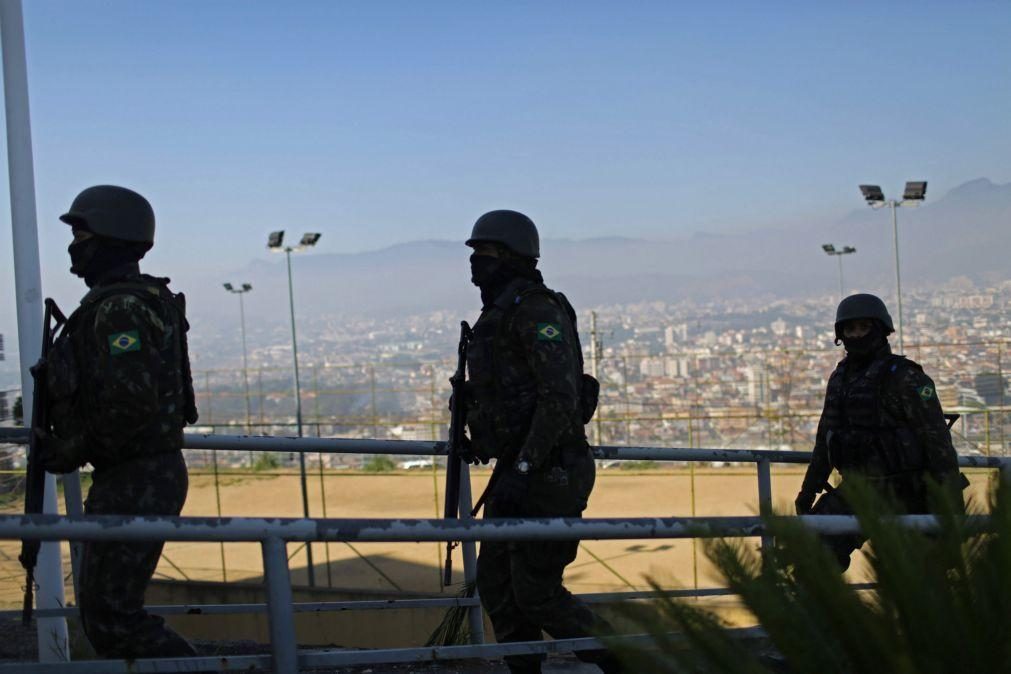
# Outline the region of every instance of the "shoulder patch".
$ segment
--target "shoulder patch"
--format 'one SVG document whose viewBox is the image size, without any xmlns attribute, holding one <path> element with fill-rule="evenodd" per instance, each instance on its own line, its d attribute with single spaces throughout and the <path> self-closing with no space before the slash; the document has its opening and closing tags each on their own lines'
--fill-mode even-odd
<svg viewBox="0 0 1011 674">
<path fill-rule="evenodd" d="M 109 336 L 108 339 L 110 354 L 114 356 L 133 351 L 140 351 L 141 344 L 138 330 L 131 330 L 129 331 L 116 333 Z"/>
<path fill-rule="evenodd" d="M 917 391 L 921 399 L 925 401 L 929 400 L 935 395 L 935 391 L 933 387 L 929 385 L 925 385 L 917 389 Z"/>
<path fill-rule="evenodd" d="M 537 323 L 536 329 L 538 341 L 543 341 L 562 342 L 562 332 L 558 324 L 552 323 Z"/>
</svg>

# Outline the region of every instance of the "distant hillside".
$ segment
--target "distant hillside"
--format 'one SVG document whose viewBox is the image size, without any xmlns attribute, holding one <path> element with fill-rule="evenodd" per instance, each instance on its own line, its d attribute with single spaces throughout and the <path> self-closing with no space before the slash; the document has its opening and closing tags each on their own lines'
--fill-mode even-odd
<svg viewBox="0 0 1011 674">
<path fill-rule="evenodd" d="M 579 306 L 658 299 L 808 295 L 815 292 L 833 293 L 837 287 L 837 267 L 820 249 L 822 242 L 856 246 L 858 253 L 845 259 L 846 284 L 851 288 L 891 287 L 894 272 L 890 212 L 860 208 L 832 224 L 791 229 L 768 229 L 728 235 L 697 234 L 677 239 L 654 241 L 616 237 L 581 240 L 544 239 L 542 265 L 548 283 L 564 290 Z M 296 292 L 300 315 L 310 313 L 388 316 L 444 308 L 474 308 L 478 292 L 469 284 L 468 251 L 460 242 L 418 241 L 360 254 L 307 254 L 294 257 Z M 1011 187 L 979 178 L 941 195 L 930 194 L 923 207 L 899 209 L 899 222 L 904 284 L 909 287 L 962 275 L 979 280 L 990 274 L 1011 275 L 1007 257 L 1011 247 Z M 216 321 L 223 311 L 231 318 L 234 300 L 218 290 L 222 278 L 253 282 L 257 295 L 246 305 L 251 317 L 261 320 L 286 318 L 287 294 L 284 259 L 279 255 L 274 263 L 257 262 L 244 269 L 203 279 L 184 279 L 195 317 Z M 197 286 L 214 285 L 214 292 L 201 292 Z"/>
</svg>

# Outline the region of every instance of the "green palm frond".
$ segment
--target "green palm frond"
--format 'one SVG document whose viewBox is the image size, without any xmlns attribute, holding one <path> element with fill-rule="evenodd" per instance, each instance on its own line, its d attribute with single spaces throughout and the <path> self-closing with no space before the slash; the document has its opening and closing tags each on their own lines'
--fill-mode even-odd
<svg viewBox="0 0 1011 674">
<path fill-rule="evenodd" d="M 875 591 L 859 591 L 846 584 L 834 558 L 815 534 L 793 517 L 771 516 L 765 521 L 776 544 L 762 554 L 753 543 L 743 540 L 714 540 L 706 543 L 706 552 L 732 590 L 761 625 L 768 640 L 758 645 L 741 642 L 719 619 L 696 604 L 665 597 L 650 604 L 624 607 L 620 611 L 635 625 L 652 636 L 651 648 L 635 648 L 609 641 L 635 671 L 668 672 L 886 672 L 903 674 L 1011 671 L 1011 481 L 999 483 L 990 504 L 990 525 L 983 531 L 975 518 L 966 518 L 959 498 L 939 487 L 931 486 L 931 503 L 940 523 L 940 531 L 929 535 L 900 525 L 893 516 L 898 511 L 871 487 L 853 480 L 846 496 L 871 543 L 868 555 Z"/>
</svg>

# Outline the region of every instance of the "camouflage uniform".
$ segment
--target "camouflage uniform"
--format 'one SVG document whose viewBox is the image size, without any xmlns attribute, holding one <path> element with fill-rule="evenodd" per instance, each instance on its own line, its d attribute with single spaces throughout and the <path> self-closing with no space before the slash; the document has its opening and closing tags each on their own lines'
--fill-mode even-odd
<svg viewBox="0 0 1011 674">
<path fill-rule="evenodd" d="M 839 470 L 844 483 L 820 497 L 811 510 L 811 514 L 853 514 L 845 499 L 845 481 L 848 476 L 858 474 L 892 498 L 905 513 L 927 513 L 929 509 L 925 479 L 928 475 L 937 483 L 957 489 L 959 475 L 956 455 L 933 382 L 917 364 L 901 356 L 893 355 L 887 344 L 876 352 L 870 363 L 863 367 L 852 367 L 844 358 L 830 377 L 812 458 L 800 492 L 813 494 L 822 491 L 833 468 Z M 860 548 L 865 539 L 861 536 L 838 536 L 825 538 L 843 569 L 848 568 L 851 552 Z"/>
<path fill-rule="evenodd" d="M 564 299 L 535 281 L 519 278 L 510 283 L 480 315 L 468 353 L 468 426 L 476 455 L 500 459 L 496 470 L 510 471 L 517 456 L 525 456 L 532 466 L 521 495 L 493 490 L 486 507 L 485 517 L 580 517 L 595 480 L 595 467 L 585 436 L 580 408 L 581 356 L 577 333 Z M 562 586 L 563 569 L 576 558 L 579 541 L 535 542 L 482 542 L 476 578 L 481 601 L 492 622 L 498 642 L 541 640 L 543 630 L 555 638 L 585 637 L 610 628 Z M 506 657 L 513 672 L 540 672 L 541 655 Z M 608 652 L 577 653 L 582 659 L 599 664 L 604 671 L 620 671 Z"/>
<path fill-rule="evenodd" d="M 183 299 L 167 290 L 167 280 L 138 274 L 135 263 L 108 281 L 94 286 L 68 321 L 68 325 L 55 344 L 49 373 L 55 433 L 68 445 L 80 448 L 75 462 L 94 465 L 93 480 L 85 505 L 86 514 L 147 515 L 179 515 L 186 497 L 188 481 L 181 450 L 185 423 L 196 419 L 185 338 L 186 325 Z M 188 642 L 143 609 L 144 594 L 159 559 L 163 542 L 89 542 L 84 545 L 78 598 L 84 630 L 98 654 L 105 657 L 178 657 L 196 654 Z"/>
</svg>

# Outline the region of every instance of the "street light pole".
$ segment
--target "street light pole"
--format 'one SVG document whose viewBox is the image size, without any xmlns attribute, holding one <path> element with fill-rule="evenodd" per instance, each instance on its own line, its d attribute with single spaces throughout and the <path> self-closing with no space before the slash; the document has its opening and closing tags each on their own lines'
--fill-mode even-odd
<svg viewBox="0 0 1011 674">
<path fill-rule="evenodd" d="M 844 297 L 845 292 L 844 289 L 843 273 L 842 260 L 842 255 L 836 256 L 838 260 L 839 276 L 839 289 L 840 303 Z"/>
<path fill-rule="evenodd" d="M 297 436 L 302 438 L 303 432 L 300 387 L 299 369 L 297 349 L 296 326 L 294 308 L 292 271 L 291 266 L 291 252 L 294 250 L 290 247 L 285 247 L 286 254 L 289 294 L 290 314 L 292 338 L 296 407 Z M 303 471 L 303 480 L 304 478 L 304 458 L 302 459 Z M 304 453 L 300 453 L 300 457 L 304 457 Z M 306 493 L 303 489 L 303 499 Z"/>
<path fill-rule="evenodd" d="M 303 437 L 303 424 L 299 372 L 295 315 L 294 309 L 293 284 L 291 261 L 291 253 L 300 251 L 315 245 L 320 237 L 320 233 L 308 233 L 304 234 L 298 246 L 282 246 L 284 230 L 270 233 L 268 240 L 268 248 L 275 251 L 283 250 L 286 255 L 289 295 L 294 373 L 297 437 Z M 304 518 L 309 518 L 309 509 L 307 489 L 307 476 L 304 452 L 299 452 L 300 482 Z M 315 586 L 315 577 L 312 544 L 306 543 L 308 582 L 311 587 Z"/>
<path fill-rule="evenodd" d="M 890 199 L 886 200 L 880 187 L 876 185 L 859 185 L 861 192 L 869 206 L 876 209 L 886 207 L 891 208 L 893 229 L 893 240 L 895 259 L 896 289 L 896 299 L 898 324 L 897 329 L 899 348 L 900 353 L 904 352 L 903 315 L 901 289 L 901 281 L 899 257 L 899 241 L 897 225 L 897 215 L 896 208 L 901 207 L 917 207 L 924 201 L 927 185 L 927 181 L 908 181 L 905 185 L 902 200 Z"/>
<path fill-rule="evenodd" d="M 839 276 L 839 293 L 841 302 L 845 294 L 843 276 L 842 256 L 857 252 L 856 248 L 851 246 L 845 246 L 837 250 L 833 244 L 823 244 L 822 247 L 824 252 L 830 256 L 834 256 L 838 258 Z"/>
<path fill-rule="evenodd" d="M 243 356 L 243 370 L 244 390 L 246 406 L 246 419 L 247 435 L 251 433 L 251 406 L 248 375 L 248 368 L 247 345 L 244 312 L 244 294 L 250 290 L 251 286 L 244 284 L 244 288 L 242 292 L 238 293 L 239 297 L 240 311 L 240 327 Z"/>
<path fill-rule="evenodd" d="M 897 226 L 897 216 L 896 212 L 899 204 L 894 200 L 889 200 L 888 203 L 891 209 L 893 229 L 893 243 L 895 259 L 895 264 L 897 303 L 898 320 L 897 329 L 899 345 L 899 352 L 904 353 L 903 313 L 902 306 L 901 281 L 899 257 L 899 242 Z"/>
<path fill-rule="evenodd" d="M 240 307 L 240 326 L 242 347 L 243 363 L 243 374 L 245 398 L 246 416 L 246 433 L 251 435 L 251 409 L 250 394 L 248 376 L 248 369 L 247 346 L 244 313 L 244 294 L 250 291 L 252 288 L 251 284 L 243 283 L 240 287 L 236 288 L 230 283 L 225 283 L 224 288 L 229 292 L 238 295 Z"/>
</svg>

